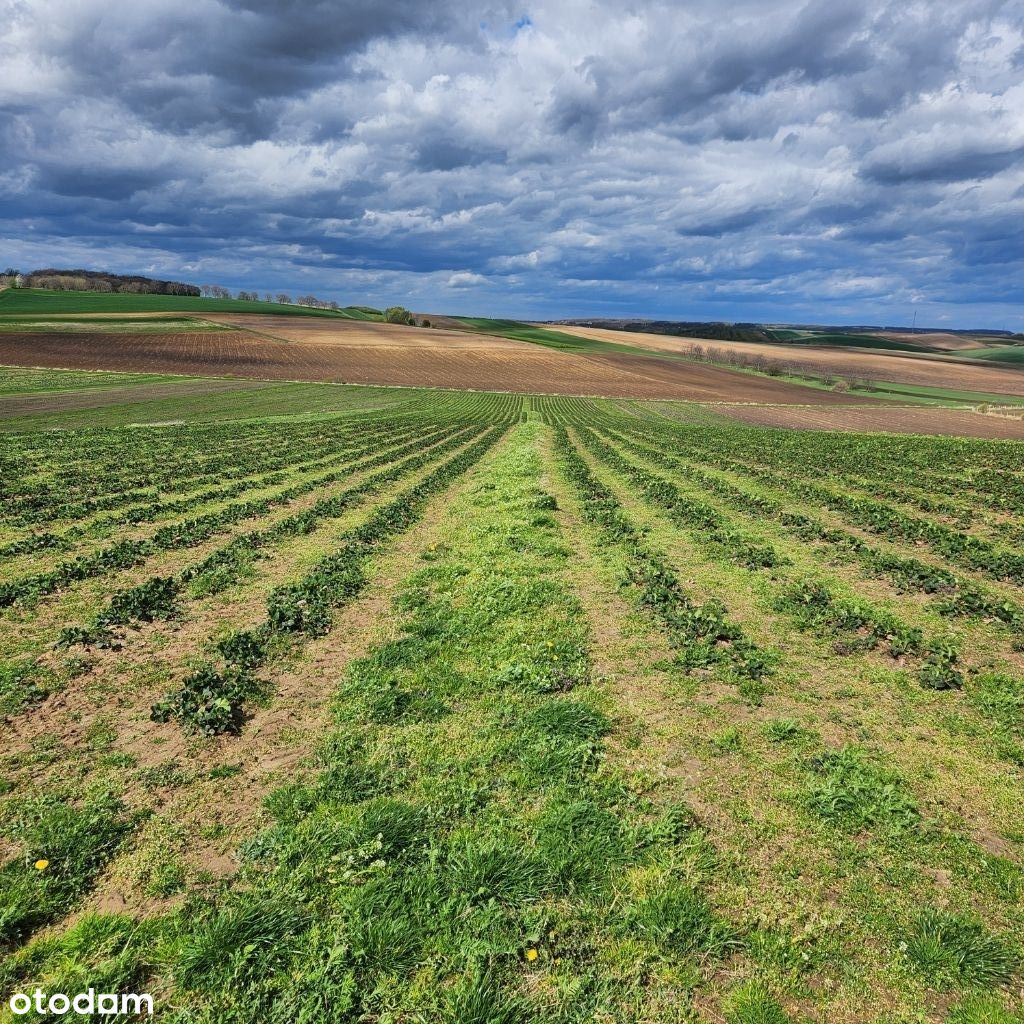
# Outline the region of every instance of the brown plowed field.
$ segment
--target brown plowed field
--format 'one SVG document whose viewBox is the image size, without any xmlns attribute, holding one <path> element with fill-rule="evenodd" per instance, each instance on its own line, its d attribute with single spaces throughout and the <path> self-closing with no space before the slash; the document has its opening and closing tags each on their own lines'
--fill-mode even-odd
<svg viewBox="0 0 1024 1024">
<path fill-rule="evenodd" d="M 735 407 L 720 407 L 717 411 L 749 425 L 812 430 L 904 433 L 976 437 L 994 439 L 1024 439 L 1024 419 L 981 414 L 972 411 L 937 408 L 876 406 L 856 408 L 852 407 L 739 406 Z"/>
<path fill-rule="evenodd" d="M 528 343 L 463 330 L 418 328 L 372 321 L 355 321 L 338 319 L 240 314 L 226 314 L 211 317 L 212 321 L 282 341 L 329 346 L 360 347 L 393 347 L 416 350 L 498 350 L 519 351 L 536 348 Z"/>
<path fill-rule="evenodd" d="M 267 318 L 232 318 L 259 321 L 260 335 L 243 330 L 184 334 L 0 333 L 0 364 L 57 368 L 152 372 L 281 380 L 319 381 L 596 396 L 742 402 L 863 404 L 864 399 L 817 390 L 701 364 L 630 354 L 579 355 L 489 336 L 358 323 L 286 324 L 274 317 L 270 335 L 264 326 Z"/>
<path fill-rule="evenodd" d="M 933 354 L 839 349 L 818 346 L 727 342 L 708 339 L 680 338 L 648 333 L 619 331 L 610 329 L 557 325 L 554 329 L 574 336 L 673 353 L 685 352 L 694 343 L 707 349 L 726 350 L 770 359 L 805 368 L 809 372 L 829 372 L 841 377 L 862 377 L 893 382 L 1019 396 L 1024 396 L 1024 372 L 1012 368 L 983 366 Z"/>
</svg>

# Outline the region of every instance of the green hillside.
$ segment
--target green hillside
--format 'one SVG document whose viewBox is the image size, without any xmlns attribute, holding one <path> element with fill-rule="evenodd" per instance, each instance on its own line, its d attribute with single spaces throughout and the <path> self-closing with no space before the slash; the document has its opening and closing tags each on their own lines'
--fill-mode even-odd
<svg viewBox="0 0 1024 1024">
<path fill-rule="evenodd" d="M 797 345 L 811 345 L 833 347 L 850 347 L 885 350 L 919 352 L 927 350 L 927 346 L 906 343 L 876 335 L 866 334 L 826 333 L 808 333 L 789 330 L 775 330 L 771 332 L 775 340 Z"/>
<path fill-rule="evenodd" d="M 483 333 L 531 343 L 558 350 L 588 354 L 606 353 L 620 356 L 627 352 L 665 359 L 679 358 L 674 354 L 645 348 L 633 344 L 629 334 L 624 331 L 622 343 L 609 342 L 567 334 L 557 330 L 537 327 L 514 320 L 459 316 L 454 318 L 468 329 Z"/>
<path fill-rule="evenodd" d="M 63 292 L 38 289 L 9 289 L 0 292 L 0 315 L 43 315 L 89 313 L 187 312 L 204 313 L 252 313 L 278 315 L 328 317 L 363 320 L 380 320 L 380 315 L 365 307 L 350 307 L 337 311 L 270 302 L 152 294 L 132 294 L 89 292 Z"/>
<path fill-rule="evenodd" d="M 1020 365 L 1024 365 L 1024 346 L 1001 346 L 964 352 L 959 354 L 971 358 Z"/>
</svg>

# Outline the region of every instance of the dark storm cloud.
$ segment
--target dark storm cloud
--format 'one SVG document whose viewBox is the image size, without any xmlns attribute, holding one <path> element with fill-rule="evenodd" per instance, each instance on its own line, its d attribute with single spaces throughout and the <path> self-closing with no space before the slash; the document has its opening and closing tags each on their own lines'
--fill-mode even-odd
<svg viewBox="0 0 1024 1024">
<path fill-rule="evenodd" d="M 887 321 L 914 305 L 939 317 L 1006 325 L 1024 286 L 1024 248 L 1013 228 L 1024 212 L 1024 4 L 1021 0 L 903 3 L 887 0 L 760 0 L 614 3 L 609 0 L 468 3 L 464 0 L 194 0 L 79 0 L 6 0 L 0 50 L 0 214 L 8 263 L 94 265 L 265 289 L 311 290 L 340 299 L 535 316 L 598 313 Z"/>
<path fill-rule="evenodd" d="M 961 150 L 956 144 L 955 139 L 949 150 L 921 157 L 910 156 L 908 160 L 868 162 L 863 169 L 864 176 L 882 183 L 907 182 L 919 181 L 954 182 L 987 178 L 1024 161 L 1024 146 L 1009 146 L 988 151 L 973 149 Z"/>
</svg>

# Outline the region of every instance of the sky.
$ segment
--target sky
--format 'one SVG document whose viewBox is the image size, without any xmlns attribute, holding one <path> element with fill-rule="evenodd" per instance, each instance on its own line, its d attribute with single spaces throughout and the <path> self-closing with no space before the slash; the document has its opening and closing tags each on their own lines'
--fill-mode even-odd
<svg viewBox="0 0 1024 1024">
<path fill-rule="evenodd" d="M 1024 0 L 898 2 L 753 0 L 469 2 L 438 0 L 0 0 L 0 264 L 19 267 L 76 266 L 376 305 L 398 303 L 417 310 L 546 319 L 587 316 L 910 325 L 1024 329 Z"/>
</svg>

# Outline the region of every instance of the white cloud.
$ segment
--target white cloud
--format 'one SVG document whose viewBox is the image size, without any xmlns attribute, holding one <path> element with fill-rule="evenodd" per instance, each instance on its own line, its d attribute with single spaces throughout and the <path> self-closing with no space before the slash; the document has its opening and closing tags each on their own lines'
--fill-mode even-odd
<svg viewBox="0 0 1024 1024">
<path fill-rule="evenodd" d="M 627 8 L 607 0 L 539 0 L 529 8 L 530 26 L 516 28 L 523 11 L 503 2 L 416 4 L 403 0 L 357 0 L 279 9 L 212 0 L 194 4 L 116 0 L 23 0 L 11 4 L 0 49 L 0 195 L 7 197 L 0 230 L 15 240 L 31 230 L 36 238 L 19 259 L 52 262 L 73 251 L 82 263 L 142 266 L 147 252 L 172 274 L 175 262 L 238 286 L 314 287 L 343 299 L 342 288 L 374 288 L 391 298 L 451 291 L 491 303 L 493 312 L 557 313 L 567 293 L 627 312 L 748 317 L 820 302 L 863 300 L 864 314 L 912 291 L 974 310 L 1002 308 L 1024 285 L 1024 247 L 1010 228 L 1024 210 L 1024 98 L 1019 62 L 1024 36 L 1019 1 L 969 0 L 953 5 L 903 4 L 890 0 L 742 0 L 726 9 L 710 0 L 644 0 Z"/>
</svg>

